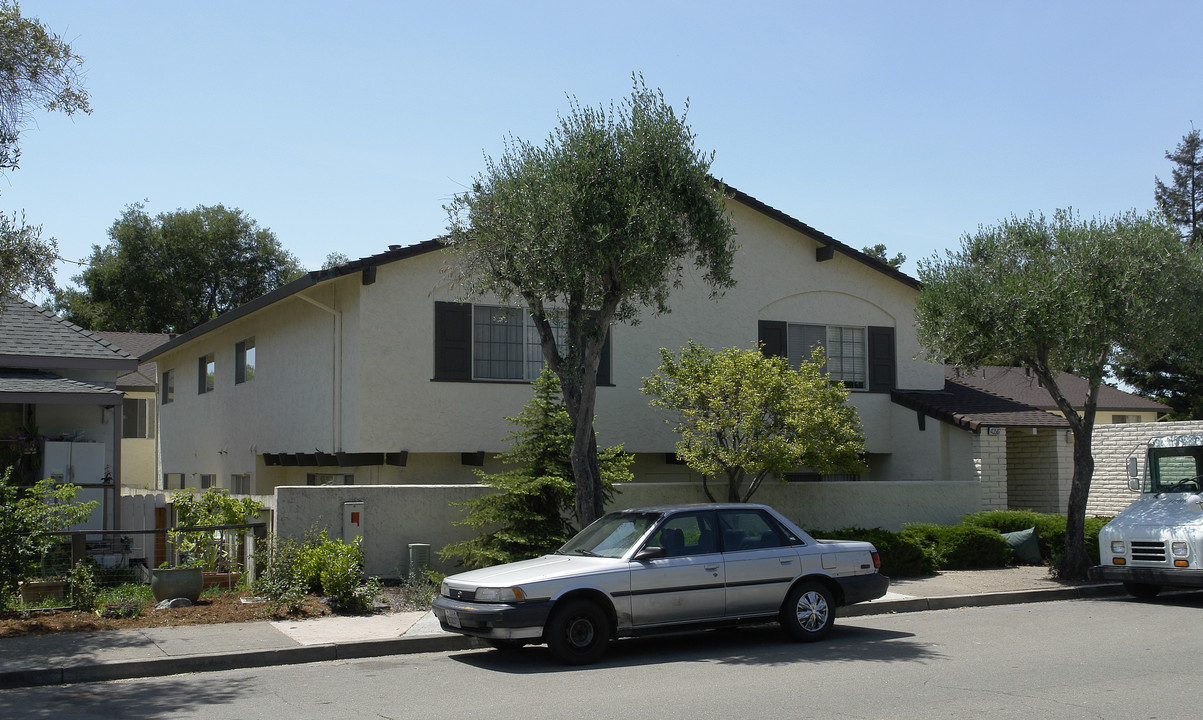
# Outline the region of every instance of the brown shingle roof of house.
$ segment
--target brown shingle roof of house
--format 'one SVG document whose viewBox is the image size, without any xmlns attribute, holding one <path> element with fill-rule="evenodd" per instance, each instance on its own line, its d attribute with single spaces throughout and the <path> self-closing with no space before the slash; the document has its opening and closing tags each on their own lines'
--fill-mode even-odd
<svg viewBox="0 0 1203 720">
<path fill-rule="evenodd" d="M 894 402 L 939 420 L 976 432 L 983 427 L 1045 427 L 1068 428 L 1068 423 L 1064 418 L 1009 398 L 1003 397 L 946 379 L 944 390 L 937 391 L 893 390 L 891 396 Z"/>
<path fill-rule="evenodd" d="M 983 366 L 970 374 L 952 365 L 945 365 L 945 378 L 953 382 L 1017 401 L 1030 406 L 1052 411 L 1057 409 L 1048 392 L 1035 375 L 1025 368 L 1014 368 L 998 366 Z M 1168 407 L 1157 401 L 1126 392 L 1103 384 L 1100 388 L 1097 408 L 1101 410 L 1119 410 L 1168 412 Z M 1084 378 L 1061 372 L 1057 377 L 1057 382 L 1065 396 L 1073 402 L 1086 396 L 1088 384 Z"/>
</svg>

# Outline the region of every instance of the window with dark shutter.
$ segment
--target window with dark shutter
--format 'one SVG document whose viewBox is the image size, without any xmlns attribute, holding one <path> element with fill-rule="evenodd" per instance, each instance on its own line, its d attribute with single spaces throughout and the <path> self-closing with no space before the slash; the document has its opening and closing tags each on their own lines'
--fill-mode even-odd
<svg viewBox="0 0 1203 720">
<path fill-rule="evenodd" d="M 763 353 L 769 357 L 779 356 L 787 358 L 787 323 L 783 321 L 771 321 L 761 320 L 758 324 L 758 339 Z"/>
<path fill-rule="evenodd" d="M 876 327 L 870 326 L 868 330 L 868 362 L 869 392 L 887 393 L 894 389 L 896 382 L 895 332 L 893 327 Z"/>
<path fill-rule="evenodd" d="M 470 381 L 472 377 L 472 349 L 471 344 L 472 322 L 472 305 L 467 303 L 435 302 L 435 356 L 434 379 L 444 381 Z"/>
</svg>

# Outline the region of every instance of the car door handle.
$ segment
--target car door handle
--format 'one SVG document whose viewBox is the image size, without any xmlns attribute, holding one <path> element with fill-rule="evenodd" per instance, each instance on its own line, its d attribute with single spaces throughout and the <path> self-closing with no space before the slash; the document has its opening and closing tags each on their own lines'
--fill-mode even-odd
<svg viewBox="0 0 1203 720">
<path fill-rule="evenodd" d="M 787 565 L 792 564 L 793 560 L 792 558 L 780 558 L 778 562 L 782 565 Z"/>
<path fill-rule="evenodd" d="M 713 565 L 711 566 L 704 566 L 705 571 L 710 572 L 715 572 L 719 569 L 719 565 Z"/>
</svg>

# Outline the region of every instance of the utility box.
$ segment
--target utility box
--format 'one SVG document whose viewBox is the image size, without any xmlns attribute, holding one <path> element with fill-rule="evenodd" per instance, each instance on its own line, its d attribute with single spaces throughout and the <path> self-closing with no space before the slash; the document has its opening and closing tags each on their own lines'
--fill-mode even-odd
<svg viewBox="0 0 1203 720">
<path fill-rule="evenodd" d="M 362 538 L 365 518 L 364 513 L 365 502 L 361 501 L 349 501 L 343 503 L 342 540 L 350 545 L 357 538 Z"/>
</svg>

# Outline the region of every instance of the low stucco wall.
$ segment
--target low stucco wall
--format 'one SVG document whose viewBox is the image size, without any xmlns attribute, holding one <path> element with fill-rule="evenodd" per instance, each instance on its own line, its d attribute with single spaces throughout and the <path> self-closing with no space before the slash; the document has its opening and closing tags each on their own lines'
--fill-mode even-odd
<svg viewBox="0 0 1203 720">
<path fill-rule="evenodd" d="M 361 520 L 366 573 L 384 578 L 399 578 L 408 572 L 408 547 L 412 542 L 431 545 L 430 567 L 443 572 L 454 571 L 453 565 L 440 560 L 436 552 L 447 544 L 472 537 L 473 528 L 453 524 L 464 517 L 464 510 L 451 504 L 478 497 L 490 489 L 480 485 L 377 485 L 373 486 L 284 486 L 276 488 L 275 534 L 300 540 L 308 533 L 326 530 L 331 538 L 344 538 L 344 502 L 363 502 Z M 956 523 L 962 515 L 980 508 L 980 488 L 975 482 L 859 482 L 783 483 L 768 480 L 751 499 L 755 502 L 771 505 L 804 528 L 830 530 L 853 526 L 897 530 L 912 522 Z M 672 503 L 706 502 L 700 483 L 631 483 L 624 486 L 609 509 Z M 725 486 L 711 488 L 721 500 Z"/>
</svg>

